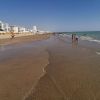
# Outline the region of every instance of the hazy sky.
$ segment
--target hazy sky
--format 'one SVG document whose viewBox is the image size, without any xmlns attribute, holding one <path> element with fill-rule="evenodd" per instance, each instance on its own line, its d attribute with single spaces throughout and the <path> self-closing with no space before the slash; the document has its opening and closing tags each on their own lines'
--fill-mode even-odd
<svg viewBox="0 0 100 100">
<path fill-rule="evenodd" d="M 0 20 L 5 21 L 11 24 L 16 25 L 20 25 L 24 26 L 29 27 L 33 25 L 37 25 L 40 29 L 44 30 L 55 31 L 84 31 L 100 30 L 100 0 L 0 0 Z"/>
</svg>

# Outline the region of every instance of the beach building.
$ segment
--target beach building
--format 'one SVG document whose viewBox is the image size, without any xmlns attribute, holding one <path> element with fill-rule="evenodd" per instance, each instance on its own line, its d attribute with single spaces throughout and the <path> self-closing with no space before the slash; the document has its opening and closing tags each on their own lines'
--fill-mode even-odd
<svg viewBox="0 0 100 100">
<path fill-rule="evenodd" d="M 6 24 L 6 32 L 9 32 L 10 28 L 9 24 L 7 22 Z"/>
<path fill-rule="evenodd" d="M 0 21 L 0 28 L 4 34 L 5 31 L 5 33 L 10 31 L 10 28 L 8 23 L 3 23 L 5 22 Z"/>
<path fill-rule="evenodd" d="M 30 31 L 30 29 L 26 28 L 25 29 L 24 33 L 29 33 Z"/>
<path fill-rule="evenodd" d="M 32 29 L 27 28 L 23 27 L 19 27 L 15 25 L 10 26 L 8 23 L 3 23 L 5 22 L 0 21 L 0 33 L 11 33 L 9 32 L 18 33 L 27 33 L 40 34 L 44 34 L 46 32 L 42 31 L 39 31 L 37 28 L 37 26 L 33 26 Z"/>
<path fill-rule="evenodd" d="M 33 33 L 36 34 L 37 32 L 38 31 L 36 26 L 33 26 Z"/>
<path fill-rule="evenodd" d="M 5 23 L 1 21 L 0 22 L 0 33 L 4 33 L 9 32 L 9 24 Z"/>
<path fill-rule="evenodd" d="M 19 27 L 15 26 L 10 26 L 10 31 L 14 33 L 19 33 Z"/>
<path fill-rule="evenodd" d="M 10 28 L 8 23 L 5 23 L 4 26 L 5 33 L 6 31 L 7 33 L 10 32 Z"/>
<path fill-rule="evenodd" d="M 23 27 L 19 27 L 19 33 L 25 33 L 26 32 L 26 28 Z"/>
<path fill-rule="evenodd" d="M 0 29 L 4 30 L 4 24 L 1 20 L 0 23 Z"/>
</svg>

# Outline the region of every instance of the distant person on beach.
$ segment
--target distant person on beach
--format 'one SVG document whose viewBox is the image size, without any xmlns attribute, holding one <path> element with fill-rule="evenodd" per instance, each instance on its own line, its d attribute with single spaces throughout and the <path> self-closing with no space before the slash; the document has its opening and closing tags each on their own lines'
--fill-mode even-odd
<svg viewBox="0 0 100 100">
<path fill-rule="evenodd" d="M 15 36 L 13 32 L 11 32 L 11 38 L 12 40 Z"/>
</svg>

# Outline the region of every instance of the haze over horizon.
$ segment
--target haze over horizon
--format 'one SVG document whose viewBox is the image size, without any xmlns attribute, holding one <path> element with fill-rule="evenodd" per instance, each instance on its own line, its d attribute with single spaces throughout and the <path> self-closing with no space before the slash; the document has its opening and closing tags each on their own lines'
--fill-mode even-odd
<svg viewBox="0 0 100 100">
<path fill-rule="evenodd" d="M 40 30 L 57 31 L 100 31 L 100 0 L 14 0 L 8 1 L 10 0 L 1 0 L 0 3 L 1 3 L 0 8 L 0 20 L 3 21 L 4 21 L 10 24 L 18 25 L 27 27 L 31 27 L 34 25 L 38 26 Z"/>
</svg>

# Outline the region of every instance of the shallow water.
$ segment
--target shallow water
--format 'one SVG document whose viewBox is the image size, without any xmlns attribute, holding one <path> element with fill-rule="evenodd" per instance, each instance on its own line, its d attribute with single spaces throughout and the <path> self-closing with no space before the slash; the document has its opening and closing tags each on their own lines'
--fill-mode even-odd
<svg viewBox="0 0 100 100">
<path fill-rule="evenodd" d="M 89 42 L 80 40 L 79 41 L 78 43 L 72 43 L 71 39 L 69 36 L 68 38 L 65 36 L 63 37 L 59 35 L 55 35 L 57 36 L 51 36 L 51 38 L 43 41 L 32 42 L 20 44 L 13 45 L 3 46 L 3 50 L 1 46 L 0 49 L 0 99 L 5 100 L 24 100 L 22 99 L 29 100 L 100 100 L 100 56 L 95 52 L 99 51 L 99 46 L 94 43 Z M 46 72 L 44 76 L 43 77 L 39 77 L 45 72 Z M 37 84 L 36 83 L 39 78 L 41 79 L 39 80 Z M 36 87 L 32 89 L 35 85 L 36 85 Z M 30 93 L 28 92 L 31 91 Z"/>
<path fill-rule="evenodd" d="M 43 69 L 48 63 L 48 54 L 45 50 L 44 46 L 41 46 L 41 42 L 37 41 L 36 42 L 32 42 L 17 44 L 5 45 L 1 45 L 4 47 L 0 47 L 0 100 L 22 100 L 28 95 L 32 88 L 34 88 L 34 87 L 41 76 L 44 74 Z"/>
<path fill-rule="evenodd" d="M 41 78 L 36 87 L 29 96 L 26 100 L 99 100 L 100 98 L 100 56 L 97 55 L 88 45 L 84 47 L 85 46 L 72 46 L 71 41 L 67 39 L 67 40 L 61 37 L 55 37 L 48 41 L 50 45 L 47 45 L 47 51 L 49 55 L 49 64 L 46 68 L 46 74 Z"/>
</svg>

